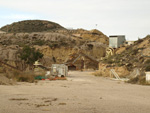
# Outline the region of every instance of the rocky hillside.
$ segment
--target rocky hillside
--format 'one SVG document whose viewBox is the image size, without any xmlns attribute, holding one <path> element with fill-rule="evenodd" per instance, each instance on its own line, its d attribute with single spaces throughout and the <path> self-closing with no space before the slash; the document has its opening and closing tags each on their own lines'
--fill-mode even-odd
<svg viewBox="0 0 150 113">
<path fill-rule="evenodd" d="M 59 28 L 61 29 L 56 29 L 50 30 L 46 29 L 43 33 L 43 29 L 47 28 L 49 27 L 44 27 L 40 29 L 35 26 L 36 25 L 32 25 L 33 21 L 22 21 L 24 22 L 20 22 L 16 23 L 16 25 L 20 25 L 19 23 L 23 23 L 27 22 L 30 26 L 25 26 L 23 27 L 23 31 L 18 31 L 22 33 L 15 33 L 13 30 L 13 33 L 0 33 L 0 55 L 1 53 L 0 60 L 1 60 L 12 65 L 21 69 L 21 70 L 24 69 L 25 65 L 18 56 L 18 51 L 20 51 L 23 47 L 27 45 L 31 47 L 38 49 L 42 54 L 43 52 L 44 56 L 42 60 L 41 58 L 41 62 L 44 66 L 49 67 L 54 63 L 64 63 L 67 58 L 71 54 L 77 53 L 82 50 L 82 52 L 83 52 L 97 60 L 101 59 L 101 57 L 105 56 L 105 49 L 107 49 L 101 45 L 103 44 L 108 45 L 108 37 L 101 32 L 95 29 L 90 31 L 82 29 L 75 29 L 69 30 L 62 27 L 53 27 L 55 28 Z M 85 63 L 87 68 L 93 68 L 91 62 L 87 59 Z M 35 24 L 37 25 L 48 25 L 46 24 L 41 24 L 41 22 L 46 23 L 48 22 L 46 21 L 41 21 Z M 79 60 L 75 65 L 79 67 L 81 66 L 80 62 L 81 58 Z M 33 29 L 39 29 L 39 31 L 34 30 L 34 33 L 30 28 L 33 27 Z M 30 31 L 25 33 L 24 29 L 28 30 L 30 29 Z M 9 25 L 10 29 L 14 29 L 11 25 L 10 27 Z M 21 27 L 15 27 L 18 29 Z M 2 27 L 2 29 L 7 27 L 5 26 L 6 27 Z M 25 25 L 26 24 L 21 24 L 21 25 Z M 53 25 L 57 25 L 59 24 L 55 24 Z"/>
<path fill-rule="evenodd" d="M 116 52 L 113 56 L 109 56 L 109 57 L 102 60 L 99 64 L 99 71 L 98 71 L 94 74 L 97 76 L 101 76 L 114 77 L 115 79 L 116 74 L 113 73 L 116 72 L 120 78 L 124 78 L 121 80 L 128 80 L 127 82 L 136 84 L 149 85 L 149 84 L 146 80 L 145 72 L 150 71 L 150 35 L 149 35 L 142 39 L 138 39 L 138 40 L 133 43 L 135 44 L 129 45 L 123 45 L 122 47 L 118 48 L 115 50 Z M 128 79 L 123 79 L 126 78 Z"/>
<path fill-rule="evenodd" d="M 24 33 L 39 32 L 49 31 L 52 30 L 63 29 L 65 28 L 60 25 L 56 23 L 48 21 L 42 20 L 26 20 L 24 21 L 16 22 L 9 25 L 3 26 L 0 30 L 10 33 Z"/>
<path fill-rule="evenodd" d="M 67 35 L 60 33 L 50 32 L 46 32 L 48 33 L 19 33 L 13 34 L 15 33 L 9 34 L 0 34 L 0 50 L 1 48 L 0 55 L 1 53 L 0 59 L 4 61 L 10 62 L 16 62 L 17 65 L 21 65 L 23 64 L 18 64 L 19 59 L 17 56 L 17 52 L 21 49 L 26 45 L 30 46 L 31 47 L 35 47 L 35 48 L 40 50 L 44 55 L 44 59 L 42 61 L 45 66 L 51 66 L 52 63 L 64 63 L 64 62 L 69 55 L 69 54 L 73 53 L 77 53 L 80 50 L 89 55 L 94 57 L 95 59 L 99 59 L 105 55 L 105 48 L 102 47 L 101 44 L 100 40 L 106 40 L 102 38 L 97 41 L 93 41 L 92 37 L 89 37 L 88 41 L 83 38 L 75 37 L 69 34 Z M 56 62 L 53 61 L 53 59 L 55 56 Z M 10 63 L 14 65 L 16 63 Z M 20 67 L 21 69 L 21 66 L 17 66 Z M 89 34 L 92 35 L 92 34 L 93 33 Z M 92 41 L 89 40 L 92 39 Z"/>
<path fill-rule="evenodd" d="M 129 46 L 120 48 L 120 49 L 125 48 L 125 50 L 118 54 L 116 54 L 116 57 L 113 58 L 119 59 L 117 61 L 119 65 L 125 65 L 128 69 L 129 70 L 133 70 L 135 68 L 140 68 L 142 70 L 146 71 L 150 71 L 150 61 L 149 63 L 150 59 L 150 35 L 146 36 L 145 38 L 141 39 L 138 40 L 134 42 L 134 44 Z"/>
<path fill-rule="evenodd" d="M 135 41 L 133 45 L 124 46 L 120 48 L 119 47 L 116 51 L 116 54 L 112 56 L 111 56 L 108 58 L 103 60 L 102 62 L 108 65 L 108 67 L 112 67 L 114 68 L 118 67 L 122 67 L 128 71 L 128 72 L 132 72 L 135 69 L 137 69 L 141 71 L 141 72 L 150 71 L 150 35 L 146 36 L 145 38 L 137 40 L 138 41 Z M 125 74 L 122 70 L 123 74 L 122 72 L 123 76 Z"/>
</svg>

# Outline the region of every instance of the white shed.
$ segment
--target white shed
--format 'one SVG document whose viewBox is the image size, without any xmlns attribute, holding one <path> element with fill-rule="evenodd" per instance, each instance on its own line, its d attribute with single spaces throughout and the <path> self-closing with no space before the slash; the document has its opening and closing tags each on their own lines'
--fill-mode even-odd
<svg viewBox="0 0 150 113">
<path fill-rule="evenodd" d="M 116 48 L 120 47 L 120 45 L 121 45 L 126 41 L 125 36 L 126 35 L 111 35 L 113 36 L 109 36 L 109 47 Z"/>
<path fill-rule="evenodd" d="M 51 75 L 53 76 L 64 77 L 68 75 L 68 66 L 67 66 L 64 64 L 52 64 L 51 71 Z"/>
</svg>

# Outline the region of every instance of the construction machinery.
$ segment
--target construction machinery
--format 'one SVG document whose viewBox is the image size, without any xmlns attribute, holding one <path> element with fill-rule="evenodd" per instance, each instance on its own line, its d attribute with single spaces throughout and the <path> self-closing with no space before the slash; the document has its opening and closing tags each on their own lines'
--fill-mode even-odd
<svg viewBox="0 0 150 113">
<path fill-rule="evenodd" d="M 80 58 L 82 57 L 81 62 L 81 69 L 85 68 L 84 67 L 84 59 L 85 61 L 84 57 L 97 64 L 100 62 L 91 56 L 84 53 L 80 50 L 78 53 L 74 53 L 69 55 L 69 57 L 65 60 L 64 64 L 68 65 L 68 68 L 70 66 L 74 66 L 75 62 Z"/>
<path fill-rule="evenodd" d="M 0 59 L 0 64 L 5 67 L 16 71 L 22 72 L 24 70 L 21 70 L 16 67 L 6 63 L 1 60 Z"/>
</svg>

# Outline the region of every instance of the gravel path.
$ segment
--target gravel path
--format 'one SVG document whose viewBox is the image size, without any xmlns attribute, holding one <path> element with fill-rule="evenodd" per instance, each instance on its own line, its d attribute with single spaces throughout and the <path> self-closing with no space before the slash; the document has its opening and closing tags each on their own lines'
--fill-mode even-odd
<svg viewBox="0 0 150 113">
<path fill-rule="evenodd" d="M 14 86 L 10 86 L 0 85 L 0 113 L 150 113 L 150 86 L 145 86 L 128 84 L 123 82 L 115 81 L 106 78 L 100 77 L 91 76 L 91 72 L 73 72 L 69 72 L 68 80 L 64 80 L 50 81 L 47 80 L 36 83 L 17 83 L 19 84 Z"/>
</svg>

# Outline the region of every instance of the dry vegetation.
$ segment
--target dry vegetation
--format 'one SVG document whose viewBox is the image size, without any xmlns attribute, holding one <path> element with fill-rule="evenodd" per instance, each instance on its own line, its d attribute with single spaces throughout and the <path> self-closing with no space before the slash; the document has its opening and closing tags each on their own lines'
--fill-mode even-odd
<svg viewBox="0 0 150 113">
<path fill-rule="evenodd" d="M 109 58 L 103 60 L 103 63 L 105 63 L 117 66 L 126 66 L 126 68 L 130 71 L 131 71 L 135 68 L 139 68 L 144 71 L 150 71 L 150 59 L 147 58 L 142 55 L 144 50 L 150 47 L 149 43 L 150 41 L 150 36 L 147 36 L 147 37 L 143 39 L 138 39 L 140 40 L 136 41 L 134 45 L 127 46 L 125 50 L 122 53 L 113 55 L 114 56 L 110 56 Z M 144 42 L 148 42 L 146 43 L 141 47 L 140 45 Z M 147 46 L 144 46 L 145 45 Z"/>
<path fill-rule="evenodd" d="M 13 71 L 9 71 L 9 73 L 3 72 L 2 74 L 1 72 L 0 79 L 0 84 L 5 85 L 12 85 L 17 83 L 15 82 L 27 82 L 32 83 L 36 80 L 34 79 L 36 75 L 34 74 L 36 73 L 30 72 L 25 72 Z"/>
<path fill-rule="evenodd" d="M 63 27 L 56 23 L 48 21 L 42 20 L 26 20 L 24 21 L 16 22 L 10 25 L 7 25 L 1 28 L 0 30 L 10 33 L 17 33 L 21 32 L 23 33 L 27 32 L 25 33 L 30 32 L 40 32 L 53 30 L 60 29 L 64 29 Z"/>
<path fill-rule="evenodd" d="M 122 76 L 123 73 L 124 75 L 125 74 L 125 77 L 129 77 L 129 74 L 133 72 L 135 68 L 139 70 L 139 75 L 135 77 L 132 78 L 132 76 L 128 82 L 131 83 L 147 85 L 150 84 L 146 82 L 145 77 L 145 71 L 150 71 L 150 61 L 149 57 L 145 57 L 144 54 L 147 54 L 145 55 L 150 56 L 150 54 L 148 54 L 148 51 L 146 51 L 150 46 L 150 37 L 149 35 L 145 37 L 145 38 L 137 40 L 133 45 L 128 46 L 124 47 L 120 48 L 115 52 L 118 53 L 114 55 L 107 58 L 103 59 L 102 64 L 103 65 L 98 73 L 94 74 L 97 76 L 106 76 L 106 73 L 109 76 L 110 69 L 115 69 L 116 73 L 117 72 L 116 67 L 125 67 L 123 68 L 128 70 L 125 70 L 131 72 L 127 74 L 126 75 L 124 71 L 122 69 L 122 74 L 120 72 L 118 75 Z M 123 48 L 123 51 L 119 52 L 117 52 L 118 51 L 122 50 L 122 48 Z"/>
<path fill-rule="evenodd" d="M 126 82 L 134 84 L 146 85 L 150 85 L 150 84 L 146 82 L 146 80 L 145 76 L 138 76 L 134 78 L 132 78 L 128 81 Z"/>
</svg>

